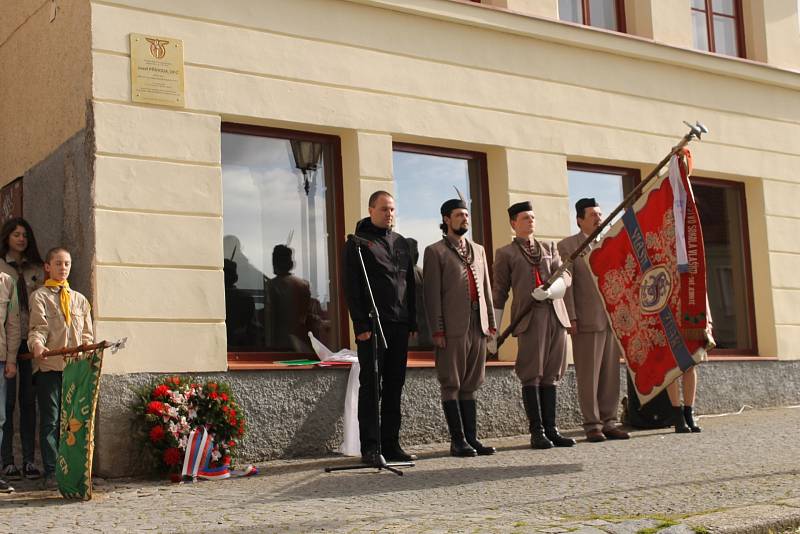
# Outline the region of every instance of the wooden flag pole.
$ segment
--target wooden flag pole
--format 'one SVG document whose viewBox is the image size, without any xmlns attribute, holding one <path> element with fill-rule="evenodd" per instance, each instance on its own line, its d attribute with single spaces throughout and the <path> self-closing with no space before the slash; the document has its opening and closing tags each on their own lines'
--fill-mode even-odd
<svg viewBox="0 0 800 534">
<path fill-rule="evenodd" d="M 632 204 L 644 188 L 659 172 L 664 166 L 668 164 L 673 155 L 677 154 L 694 138 L 701 139 L 702 134 L 708 133 L 707 127 L 698 122 L 694 125 L 684 122 L 691 129 L 670 151 L 656 166 L 622 201 L 605 219 L 562 264 L 541 286 L 545 289 L 549 288 L 564 272 L 570 268 L 576 259 L 584 255 L 590 245 L 622 210 Z M 522 311 L 497 338 L 497 345 L 498 349 L 513 331 L 519 323 L 533 308 L 536 301 L 531 298 Z"/>
<path fill-rule="evenodd" d="M 68 347 L 44 352 L 42 356 L 43 358 L 64 356 L 82 352 L 87 352 L 99 349 L 111 349 L 112 353 L 116 353 L 119 349 L 125 348 L 127 338 L 123 338 L 114 342 L 106 341 L 106 340 L 93 344 L 84 344 L 73 347 Z M 18 355 L 18 360 L 26 360 L 33 359 L 33 354 L 30 352 Z"/>
</svg>

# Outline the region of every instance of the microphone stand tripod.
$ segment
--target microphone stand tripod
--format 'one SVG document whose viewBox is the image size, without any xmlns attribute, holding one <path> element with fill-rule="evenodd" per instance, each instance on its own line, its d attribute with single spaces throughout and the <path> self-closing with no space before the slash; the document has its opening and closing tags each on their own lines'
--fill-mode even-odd
<svg viewBox="0 0 800 534">
<path fill-rule="evenodd" d="M 351 236 L 357 250 L 365 286 L 370 299 L 371 309 L 369 314 L 371 321 L 371 341 L 373 364 L 373 376 L 375 419 L 376 433 L 378 437 L 374 463 L 362 463 L 347 466 L 327 467 L 323 470 L 327 473 L 337 471 L 374 468 L 380 470 L 387 470 L 400 476 L 404 474 L 398 468 L 415 466 L 414 462 L 403 462 L 387 463 L 382 453 L 381 434 L 380 399 L 381 388 L 379 364 L 379 350 L 385 350 L 387 346 L 374 297 L 367 273 L 362 252 L 362 245 L 357 237 Z"/>
</svg>

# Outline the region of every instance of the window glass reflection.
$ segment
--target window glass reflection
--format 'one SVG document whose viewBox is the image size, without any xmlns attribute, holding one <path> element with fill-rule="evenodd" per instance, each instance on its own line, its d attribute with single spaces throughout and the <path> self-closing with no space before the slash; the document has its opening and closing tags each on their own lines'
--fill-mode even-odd
<svg viewBox="0 0 800 534">
<path fill-rule="evenodd" d="M 616 6 L 616 0 L 589 0 L 589 15 L 591 26 L 603 28 L 616 31 L 618 28 Z"/>
<path fill-rule="evenodd" d="M 587 24 L 594 27 L 603 28 L 614 31 L 620 31 L 621 21 L 619 20 L 618 11 L 622 9 L 621 5 L 618 0 L 559 0 L 558 5 L 558 15 L 560 20 L 568 21 L 580 24 Z M 588 14 L 586 18 L 584 16 L 585 12 Z"/>
<path fill-rule="evenodd" d="M 463 194 L 472 214 L 469 168 L 467 160 L 423 154 L 395 151 L 393 157 L 397 213 L 397 231 L 403 235 L 417 240 L 421 254 L 427 246 L 441 239 L 442 235 L 439 225 L 441 221 L 440 212 L 441 204 L 448 199 L 457 197 L 456 188 Z M 474 226 L 474 221 L 467 235 L 471 240 Z"/>
<path fill-rule="evenodd" d="M 299 145 L 297 140 L 222 133 L 222 152 L 224 261 L 226 296 L 226 323 L 229 351 L 261 351 L 311 354 L 312 350 L 306 333 L 310 331 L 326 345 L 336 346 L 333 310 L 336 304 L 331 285 L 329 247 L 331 201 L 328 195 L 330 144 Z M 309 160 L 298 164 L 298 158 Z M 297 166 L 306 168 L 305 175 Z"/>
<path fill-rule="evenodd" d="M 749 290 L 750 284 L 746 267 L 745 237 L 743 227 L 743 191 L 737 187 L 694 183 L 692 187 L 699 213 L 705 248 L 708 291 L 715 340 L 719 349 L 754 350 L 750 324 L 751 315 Z"/>
<path fill-rule="evenodd" d="M 628 176 L 612 173 L 605 173 L 601 171 L 593 171 L 573 169 L 568 169 L 570 224 L 571 233 L 577 232 L 575 204 L 580 198 L 595 198 L 600 206 L 604 217 L 609 214 L 621 203 L 625 196 L 633 187 L 633 179 Z M 614 223 L 621 216 L 621 212 L 614 220 Z"/>
<path fill-rule="evenodd" d="M 692 13 L 693 39 L 693 44 L 696 49 L 704 51 L 709 51 L 709 46 L 708 32 L 706 22 L 706 13 L 694 11 Z"/>
<path fill-rule="evenodd" d="M 733 16 L 734 14 L 734 4 L 733 0 L 712 0 L 712 8 L 713 12 Z"/>
<path fill-rule="evenodd" d="M 715 51 L 718 53 L 735 56 L 738 55 L 736 35 L 736 24 L 734 19 L 726 17 L 715 16 L 713 18 L 714 29 Z"/>
<path fill-rule="evenodd" d="M 692 0 L 692 20 L 693 46 L 699 50 L 734 56 L 743 56 L 742 43 L 739 42 L 741 30 L 740 5 L 733 0 L 712 0 L 711 5 L 711 10 L 707 9 L 708 5 L 705 0 Z"/>
<path fill-rule="evenodd" d="M 583 20 L 582 1 L 580 0 L 559 0 L 558 9 L 559 7 L 559 19 L 562 20 L 573 22 L 581 24 L 585 22 Z"/>
<path fill-rule="evenodd" d="M 470 209 L 471 217 L 471 228 L 466 236 L 481 243 L 481 210 L 474 198 L 473 188 L 478 187 L 478 170 L 475 160 L 394 150 L 393 161 L 395 188 L 395 197 L 397 209 L 396 230 L 409 240 L 413 255 L 416 249 L 416 272 L 417 320 L 419 332 L 416 340 L 410 340 L 410 347 L 421 349 L 431 349 L 432 343 L 424 309 L 422 281 L 423 281 L 422 260 L 425 248 L 442 238 L 440 210 L 441 204 L 448 199 L 457 197 L 456 188 L 461 192 Z"/>
</svg>

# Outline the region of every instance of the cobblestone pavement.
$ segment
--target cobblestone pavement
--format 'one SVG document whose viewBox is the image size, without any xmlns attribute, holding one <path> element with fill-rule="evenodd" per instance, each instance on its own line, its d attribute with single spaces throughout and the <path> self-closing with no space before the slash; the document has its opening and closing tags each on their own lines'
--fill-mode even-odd
<svg viewBox="0 0 800 534">
<path fill-rule="evenodd" d="M 319 532 L 575 532 L 584 533 L 691 532 L 701 526 L 711 531 L 766 532 L 766 525 L 778 531 L 793 531 L 800 523 L 800 409 L 782 408 L 747 412 L 737 415 L 701 419 L 703 433 L 678 435 L 668 429 L 635 432 L 631 440 L 591 444 L 582 440 L 572 449 L 530 450 L 526 435 L 491 442 L 501 450 L 495 456 L 466 459 L 449 458 L 443 443 L 415 450 L 422 458 L 401 477 L 374 469 L 325 473 L 324 466 L 346 465 L 354 460 L 337 457 L 273 462 L 259 466 L 262 474 L 251 478 L 177 485 L 165 482 L 135 480 L 97 481 L 92 502 L 65 502 L 54 493 L 35 490 L 32 482 L 17 483 L 17 493 L 0 497 L 0 532 L 62 532 L 85 531 L 118 532 Z"/>
</svg>

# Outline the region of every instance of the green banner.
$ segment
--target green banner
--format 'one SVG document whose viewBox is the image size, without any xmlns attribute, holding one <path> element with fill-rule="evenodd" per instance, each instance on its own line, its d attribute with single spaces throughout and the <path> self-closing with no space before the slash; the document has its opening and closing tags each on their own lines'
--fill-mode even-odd
<svg viewBox="0 0 800 534">
<path fill-rule="evenodd" d="M 73 357 L 66 358 L 66 365 L 63 372 L 60 426 L 60 438 L 56 471 L 56 479 L 60 493 L 66 498 L 88 500 L 92 498 L 92 484 L 91 479 L 94 444 L 94 420 L 99 390 L 99 384 L 104 350 L 100 349 Z"/>
</svg>

